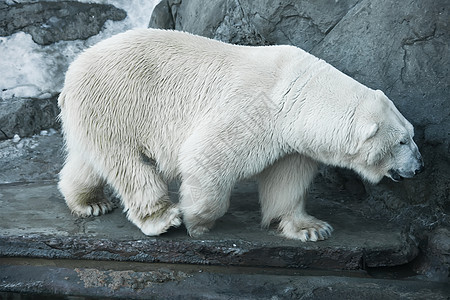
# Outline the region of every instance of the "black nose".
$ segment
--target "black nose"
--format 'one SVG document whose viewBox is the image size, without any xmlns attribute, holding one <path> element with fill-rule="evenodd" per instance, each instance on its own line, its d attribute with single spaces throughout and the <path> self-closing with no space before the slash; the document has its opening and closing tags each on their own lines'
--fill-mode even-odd
<svg viewBox="0 0 450 300">
<path fill-rule="evenodd" d="M 423 164 L 418 168 L 420 169 L 415 170 L 415 174 L 418 174 L 423 172 L 424 170 L 424 165 Z"/>
</svg>

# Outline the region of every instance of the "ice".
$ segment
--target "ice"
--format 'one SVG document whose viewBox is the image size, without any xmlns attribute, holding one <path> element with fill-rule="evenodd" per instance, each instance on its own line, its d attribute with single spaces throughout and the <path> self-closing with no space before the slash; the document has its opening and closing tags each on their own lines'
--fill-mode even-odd
<svg viewBox="0 0 450 300">
<path fill-rule="evenodd" d="M 139 0 L 133 1 L 111 0 L 100 0 L 96 1 L 82 0 L 78 2 L 110 4 L 123 9 L 127 12 L 127 18 L 121 22 L 106 21 L 103 31 L 85 41 L 62 41 L 46 46 L 41 46 L 34 43 L 30 35 L 23 32 L 19 32 L 11 36 L 5 37 L 0 37 L 0 99 L 7 100 L 13 98 L 47 98 L 58 93 L 63 88 L 64 74 L 68 66 L 82 50 L 108 37 L 135 27 L 147 27 L 153 10 L 159 0 Z M 12 3 L 19 3 L 24 1 L 8 1 Z"/>
<path fill-rule="evenodd" d="M 51 128 L 47 130 L 41 130 L 40 133 L 41 136 L 51 136 L 57 133 L 57 131 L 55 129 Z"/>
</svg>

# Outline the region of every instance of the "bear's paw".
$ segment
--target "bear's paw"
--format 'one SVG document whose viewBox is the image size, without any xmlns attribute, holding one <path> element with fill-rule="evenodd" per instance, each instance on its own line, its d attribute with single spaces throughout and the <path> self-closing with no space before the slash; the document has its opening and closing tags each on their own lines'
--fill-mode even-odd
<svg viewBox="0 0 450 300">
<path fill-rule="evenodd" d="M 181 213 L 177 205 L 172 205 L 149 215 L 148 215 L 139 222 L 141 231 L 146 235 L 151 236 L 157 236 L 161 234 L 166 232 L 170 227 L 177 227 L 181 225 L 182 221 L 181 217 Z"/>
<path fill-rule="evenodd" d="M 71 207 L 71 212 L 75 215 L 79 217 L 83 217 L 98 216 L 102 214 L 105 214 L 113 210 L 113 205 L 109 200 L 105 199 L 99 202 L 83 204 L 84 205 L 78 204 L 76 205 Z"/>
<path fill-rule="evenodd" d="M 290 239 L 297 239 L 303 242 L 324 240 L 330 237 L 333 230 L 332 226 L 326 222 L 320 220 L 308 215 L 303 215 L 294 217 L 284 218 L 280 223 L 280 228 L 283 236 Z"/>
</svg>

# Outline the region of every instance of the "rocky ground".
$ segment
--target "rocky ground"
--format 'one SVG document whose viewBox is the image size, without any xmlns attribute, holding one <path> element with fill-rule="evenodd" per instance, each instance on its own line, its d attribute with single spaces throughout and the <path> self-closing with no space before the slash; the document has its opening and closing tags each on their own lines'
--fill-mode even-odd
<svg viewBox="0 0 450 300">
<path fill-rule="evenodd" d="M 0 142 L 0 163 L 2 167 L 0 171 L 0 184 L 53 180 L 57 180 L 57 175 L 62 166 L 64 156 L 62 136 L 54 128 L 47 130 L 42 130 L 40 134 L 22 138 L 17 134 L 11 139 L 5 140 Z"/>
</svg>

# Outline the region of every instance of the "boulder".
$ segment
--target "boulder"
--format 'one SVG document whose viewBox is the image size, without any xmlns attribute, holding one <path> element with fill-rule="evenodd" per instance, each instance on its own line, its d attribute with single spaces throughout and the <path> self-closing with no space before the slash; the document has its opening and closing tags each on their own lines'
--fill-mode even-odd
<svg viewBox="0 0 450 300">
<path fill-rule="evenodd" d="M 0 140 L 13 138 L 14 135 L 17 134 L 22 137 L 39 133 L 41 129 L 56 128 L 60 127 L 57 117 L 59 110 L 57 103 L 57 97 L 50 97 L 52 98 L 38 99 L 13 99 L 7 102 L 0 102 Z"/>
<path fill-rule="evenodd" d="M 112 20 L 116 21 L 123 20 L 127 15 L 125 11 L 108 4 L 97 4 L 83 3 L 72 1 L 64 1 L 52 2 L 43 1 L 34 3 L 20 3 L 12 5 L 0 4 L 0 36 L 8 36 L 14 33 L 21 31 L 31 34 L 35 43 L 42 45 L 47 45 L 62 40 L 69 40 L 86 39 L 99 33 L 107 20 Z"/>
</svg>

